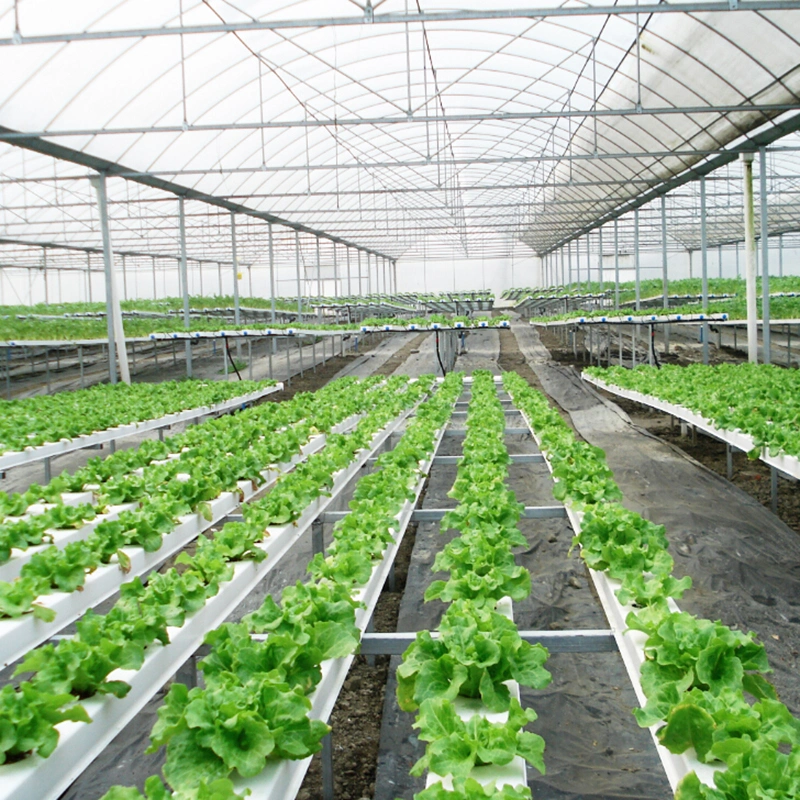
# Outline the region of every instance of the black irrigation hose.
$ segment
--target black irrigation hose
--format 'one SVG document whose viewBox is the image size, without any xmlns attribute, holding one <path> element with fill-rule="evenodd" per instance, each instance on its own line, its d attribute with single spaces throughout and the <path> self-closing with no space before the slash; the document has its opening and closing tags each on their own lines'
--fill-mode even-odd
<svg viewBox="0 0 800 800">
<path fill-rule="evenodd" d="M 229 360 L 231 365 L 236 373 L 240 382 L 242 378 L 237 366 L 231 354 L 228 339 L 228 337 L 223 337 L 225 349 Z"/>
<path fill-rule="evenodd" d="M 435 342 L 436 354 L 438 362 L 444 376 L 446 375 L 446 371 L 443 363 L 441 358 L 439 346 L 439 333 L 438 328 L 435 332 Z"/>
<path fill-rule="evenodd" d="M 653 359 L 656 366 L 658 369 L 662 368 L 658 358 L 655 346 L 655 330 L 653 325 L 650 325 L 650 345 Z"/>
</svg>

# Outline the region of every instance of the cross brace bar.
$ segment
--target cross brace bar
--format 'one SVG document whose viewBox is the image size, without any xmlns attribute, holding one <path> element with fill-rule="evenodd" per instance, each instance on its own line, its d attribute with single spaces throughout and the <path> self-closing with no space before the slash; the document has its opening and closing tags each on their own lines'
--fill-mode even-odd
<svg viewBox="0 0 800 800">
<path fill-rule="evenodd" d="M 555 631 L 531 631 L 519 631 L 522 639 L 532 644 L 539 643 L 546 647 L 551 653 L 562 652 L 597 653 L 618 651 L 617 645 L 611 630 L 577 630 Z M 416 633 L 411 633 L 366 633 L 362 635 L 360 652 L 364 655 L 401 655 L 416 638 Z M 431 632 L 434 638 L 438 638 L 438 632 Z"/>
<path fill-rule="evenodd" d="M 504 431 L 504 435 L 521 435 L 530 436 L 531 434 L 530 430 L 526 427 L 506 427 Z M 467 432 L 466 429 L 450 429 L 445 432 L 444 436 L 447 438 L 461 438 L 465 437 Z"/>
<path fill-rule="evenodd" d="M 457 417 L 464 417 L 468 415 L 468 410 L 454 410 L 450 416 Z M 522 413 L 518 409 L 512 408 L 504 408 L 504 414 L 509 415 L 513 415 Z"/>
<path fill-rule="evenodd" d="M 527 506 L 522 510 L 522 519 L 544 519 L 563 518 L 567 516 L 565 507 L 560 505 L 552 506 Z M 441 520 L 445 514 L 454 509 L 417 509 L 412 513 L 411 521 L 421 522 Z M 331 511 L 323 513 L 320 517 L 323 523 L 333 523 L 345 517 L 352 512 L 345 510 L 341 511 Z"/>
</svg>

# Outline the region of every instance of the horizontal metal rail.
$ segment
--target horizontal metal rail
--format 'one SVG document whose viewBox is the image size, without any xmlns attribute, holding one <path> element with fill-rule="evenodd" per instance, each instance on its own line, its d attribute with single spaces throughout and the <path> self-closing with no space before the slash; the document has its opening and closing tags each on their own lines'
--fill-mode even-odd
<svg viewBox="0 0 800 800">
<path fill-rule="evenodd" d="M 523 510 L 521 515 L 523 519 L 543 519 L 566 518 L 568 513 L 563 505 L 555 505 L 553 506 L 526 506 Z M 412 513 L 411 521 L 420 522 L 440 521 L 447 513 L 456 509 L 417 509 Z M 348 509 L 341 511 L 330 511 L 320 516 L 323 523 L 332 523 L 342 519 L 351 513 Z"/>
<path fill-rule="evenodd" d="M 540 643 L 552 653 L 574 652 L 589 653 L 619 651 L 613 630 L 573 629 L 561 631 L 541 631 L 537 630 L 519 631 L 520 636 L 523 640 L 532 644 Z M 395 632 L 393 633 L 367 633 L 362 636 L 361 655 L 401 655 L 415 639 L 417 634 L 413 632 Z M 438 632 L 431 632 L 432 638 L 438 638 Z"/>
</svg>

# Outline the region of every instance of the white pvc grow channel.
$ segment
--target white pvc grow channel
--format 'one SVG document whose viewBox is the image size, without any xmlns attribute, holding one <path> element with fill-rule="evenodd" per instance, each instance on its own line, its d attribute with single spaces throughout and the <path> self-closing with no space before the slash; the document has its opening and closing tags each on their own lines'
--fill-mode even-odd
<svg viewBox="0 0 800 800">
<path fill-rule="evenodd" d="M 203 608 L 187 616 L 183 627 L 168 629 L 171 643 L 165 646 L 155 643 L 149 647 L 143 666 L 139 671 L 117 670 L 109 675 L 109 680 L 124 680 L 132 686 L 126 698 L 95 697 L 83 702 L 93 723 L 64 722 L 57 725 L 60 735 L 59 745 L 48 759 L 34 755 L 22 761 L 0 766 L 0 799 L 35 798 L 39 800 L 55 800 L 122 729 L 179 667 L 194 653 L 208 631 L 218 626 L 271 570 L 310 527 L 312 522 L 338 497 L 369 459 L 400 426 L 413 409 L 400 415 L 374 437 L 369 447 L 363 450 L 348 467 L 336 474 L 330 496 L 321 496 L 311 503 L 296 522 L 285 526 L 268 528 L 263 542 L 258 546 L 267 553 L 267 558 L 259 563 L 247 561 L 235 564 L 233 579 L 221 586 L 218 594 L 208 600 Z"/>
<path fill-rule="evenodd" d="M 739 430 L 728 430 L 717 427 L 714 423 L 684 407 L 661 400 L 659 398 L 609 384 L 599 379 L 582 373 L 583 380 L 608 392 L 656 409 L 679 419 L 741 451 L 748 452 L 757 447 L 752 436 Z M 770 456 L 766 449 L 762 447 L 759 459 L 768 465 L 791 477 L 800 479 L 800 461 L 797 457 L 788 455 L 778 456 Z"/>
<path fill-rule="evenodd" d="M 381 562 L 376 565 L 367 584 L 355 594 L 355 599 L 364 603 L 366 607 L 356 610 L 356 625 L 363 635 L 372 616 L 383 586 L 388 577 L 427 478 L 427 474 L 443 437 L 447 422 L 438 433 L 431 455 L 420 467 L 420 477 L 415 487 L 413 500 L 406 500 L 401 510 L 396 517 L 398 524 L 395 539 L 388 547 Z M 288 800 L 295 797 L 300 788 L 311 761 L 311 757 L 299 761 L 285 760 L 269 763 L 258 776 L 247 779 L 239 778 L 234 781 L 237 791 L 250 789 L 252 800 Z M 312 704 L 310 718 L 328 721 L 352 663 L 354 655 L 338 659 L 331 659 L 323 663 L 321 681 L 309 697 Z"/>
<path fill-rule="evenodd" d="M 284 390 L 283 384 L 279 383 L 274 386 L 253 392 L 210 406 L 198 407 L 166 415 L 160 418 L 127 424 L 79 436 L 72 439 L 64 439 L 58 442 L 45 444 L 20 451 L 8 452 L 0 456 L 0 471 L 24 464 L 28 464 L 79 450 L 180 423 L 191 421 L 203 416 L 221 413 L 254 401 L 273 393 Z"/>
<path fill-rule="evenodd" d="M 629 612 L 634 610 L 633 606 L 622 606 L 614 593 L 621 585 L 601 572 L 587 568 L 616 641 L 626 669 L 640 705 L 644 706 L 646 702 L 640 679 L 640 669 L 645 660 L 644 646 L 647 636 L 641 632 L 628 630 L 625 620 Z M 713 786 L 714 767 L 704 764 L 692 755 L 693 751 L 678 755 L 673 754 L 659 743 L 656 734 L 661 723 L 648 727 L 673 792 L 682 778 L 693 770 L 704 784 Z M 576 535 L 580 533 L 582 513 L 574 510 L 566 503 L 567 514 Z M 519 410 L 537 445 L 541 447 L 540 440 L 525 413 Z M 670 608 L 674 611 L 679 610 L 673 600 L 669 599 Z M 545 453 L 545 462 L 552 474 L 552 467 Z"/>
</svg>

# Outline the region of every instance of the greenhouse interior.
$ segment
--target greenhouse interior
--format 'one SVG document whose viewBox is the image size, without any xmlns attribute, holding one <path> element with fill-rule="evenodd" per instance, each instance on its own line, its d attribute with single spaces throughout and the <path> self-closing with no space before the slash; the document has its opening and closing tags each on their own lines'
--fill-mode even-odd
<svg viewBox="0 0 800 800">
<path fill-rule="evenodd" d="M 800 0 L 538 0 L 80 0 L 0 0 L 0 800 L 791 800 L 800 794 Z"/>
</svg>

